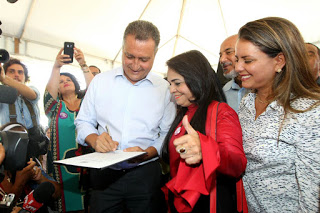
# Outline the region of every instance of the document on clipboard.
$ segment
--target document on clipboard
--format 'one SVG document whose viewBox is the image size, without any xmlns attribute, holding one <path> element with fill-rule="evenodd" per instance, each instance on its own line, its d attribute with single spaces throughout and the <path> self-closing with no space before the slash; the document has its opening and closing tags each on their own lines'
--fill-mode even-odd
<svg viewBox="0 0 320 213">
<path fill-rule="evenodd" d="M 96 152 L 70 158 L 61 160 L 55 161 L 53 163 L 72 166 L 81 167 L 91 168 L 102 169 L 113 165 L 142 155 L 146 154 L 146 152 L 125 152 L 122 150 L 118 150 L 114 151 L 105 153 Z"/>
</svg>

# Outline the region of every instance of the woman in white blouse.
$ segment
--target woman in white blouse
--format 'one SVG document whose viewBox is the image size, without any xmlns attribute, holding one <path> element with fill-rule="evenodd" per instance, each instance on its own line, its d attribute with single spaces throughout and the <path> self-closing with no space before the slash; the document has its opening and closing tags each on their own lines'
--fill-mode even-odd
<svg viewBox="0 0 320 213">
<path fill-rule="evenodd" d="M 249 212 L 319 212 L 320 174 L 320 105 L 320 90 L 313 78 L 309 67 L 303 38 L 295 25 L 286 19 L 274 17 L 269 17 L 247 23 L 239 30 L 236 51 L 237 62 L 235 67 L 241 78 L 243 87 L 252 89 L 252 92 L 243 98 L 239 110 L 239 117 L 243 132 L 244 150 L 248 160 L 246 172 L 243 178 Z"/>
</svg>

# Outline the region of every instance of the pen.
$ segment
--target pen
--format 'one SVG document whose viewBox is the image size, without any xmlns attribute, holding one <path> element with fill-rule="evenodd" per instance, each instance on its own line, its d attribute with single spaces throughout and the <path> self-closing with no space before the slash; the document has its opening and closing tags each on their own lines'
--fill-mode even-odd
<svg viewBox="0 0 320 213">
<path fill-rule="evenodd" d="M 105 127 L 106 131 L 110 136 L 111 137 L 107 124 Z"/>
<path fill-rule="evenodd" d="M 111 139 L 112 140 L 113 140 L 111 134 L 110 136 L 110 132 L 108 126 L 106 124 L 105 129 L 107 134 L 108 133 Z M 119 149 L 119 146 L 117 146 L 116 149 Z"/>
<path fill-rule="evenodd" d="M 105 127 L 106 131 L 109 135 L 112 140 L 112 135 L 111 137 L 110 132 L 108 126 L 106 125 Z"/>
</svg>

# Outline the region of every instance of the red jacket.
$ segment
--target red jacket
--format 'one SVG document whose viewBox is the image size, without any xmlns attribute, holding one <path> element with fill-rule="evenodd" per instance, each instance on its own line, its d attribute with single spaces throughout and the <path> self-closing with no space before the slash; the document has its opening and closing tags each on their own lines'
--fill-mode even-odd
<svg viewBox="0 0 320 213">
<path fill-rule="evenodd" d="M 188 166 L 176 151 L 172 141 L 177 138 L 185 134 L 185 130 L 181 122 L 176 129 L 181 128 L 171 138 L 169 146 L 170 172 L 172 178 L 163 188 L 164 191 L 169 190 L 174 193 L 174 204 L 178 212 L 191 212 L 201 194 L 206 195 L 210 195 L 210 202 L 211 212 L 215 212 L 216 208 L 216 171 L 237 178 L 245 171 L 247 161 L 244 152 L 242 144 L 242 132 L 238 117 L 235 111 L 225 103 L 220 103 L 218 109 L 218 113 L 216 113 L 217 102 L 213 101 L 208 108 L 206 127 L 206 135 L 198 132 L 201 144 L 202 156 L 202 162 L 197 166 Z M 242 203 L 246 204 L 241 180 L 237 185 L 237 198 L 238 210 L 243 210 Z M 188 107 L 187 113 L 190 122 L 198 106 L 192 105 Z"/>
</svg>

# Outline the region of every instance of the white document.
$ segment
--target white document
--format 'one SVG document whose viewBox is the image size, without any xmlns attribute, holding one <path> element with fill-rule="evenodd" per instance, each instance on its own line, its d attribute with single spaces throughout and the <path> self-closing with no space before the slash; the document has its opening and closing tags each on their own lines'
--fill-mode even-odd
<svg viewBox="0 0 320 213">
<path fill-rule="evenodd" d="M 144 154 L 147 152 L 125 152 L 121 150 L 116 150 L 116 151 L 104 153 L 95 152 L 93 153 L 83 155 L 70 158 L 56 161 L 54 161 L 54 163 L 59 164 L 70 165 L 72 166 L 83 167 L 101 169 L 107 167 L 108 167 L 117 163 L 131 159 Z"/>
</svg>

